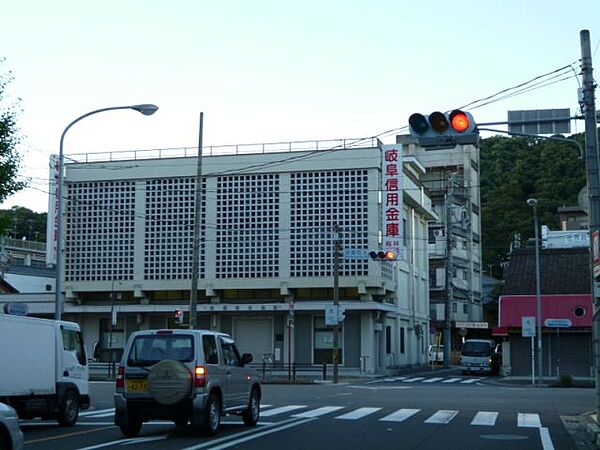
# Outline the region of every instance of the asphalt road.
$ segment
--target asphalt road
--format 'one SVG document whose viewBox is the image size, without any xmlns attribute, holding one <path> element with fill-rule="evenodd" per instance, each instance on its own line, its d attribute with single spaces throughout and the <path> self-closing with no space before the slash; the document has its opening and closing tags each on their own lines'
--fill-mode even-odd
<svg viewBox="0 0 600 450">
<path fill-rule="evenodd" d="M 238 417 L 226 417 L 221 432 L 214 438 L 202 438 L 191 427 L 179 428 L 168 422 L 145 423 L 139 438 L 125 439 L 113 424 L 112 383 L 93 382 L 91 387 L 92 409 L 83 413 L 77 425 L 70 428 L 62 428 L 53 423 L 36 420 L 22 422 L 27 449 L 187 449 L 303 449 L 436 449 L 544 449 L 574 449 L 572 440 L 561 420 L 561 415 L 573 415 L 592 410 L 594 406 L 593 390 L 578 388 L 563 389 L 497 385 L 491 378 L 444 375 L 399 377 L 347 384 L 299 385 L 264 385 L 261 418 L 258 427 L 246 428 Z"/>
</svg>

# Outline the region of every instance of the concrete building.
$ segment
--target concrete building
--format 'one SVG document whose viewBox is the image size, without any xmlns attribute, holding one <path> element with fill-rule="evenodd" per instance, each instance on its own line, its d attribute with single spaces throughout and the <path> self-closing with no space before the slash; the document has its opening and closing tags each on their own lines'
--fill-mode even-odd
<svg viewBox="0 0 600 450">
<path fill-rule="evenodd" d="M 439 332 L 444 326 L 446 299 L 450 296 L 453 348 L 460 349 L 461 338 L 455 324 L 459 322 L 462 328 L 472 326 L 473 332 L 479 335 L 489 333 L 493 324 L 483 322 L 482 289 L 481 213 L 480 198 L 479 148 L 472 145 L 459 145 L 452 149 L 428 150 L 418 146 L 415 138 L 409 135 L 397 136 L 397 142 L 404 145 L 408 155 L 414 155 L 426 168 L 426 173 L 422 180 L 428 191 L 438 219 L 430 222 L 428 240 L 429 246 L 430 302 L 430 316 L 432 324 Z M 451 283 L 447 283 L 448 273 L 451 277 Z M 450 235 L 450 246 L 448 241 Z"/>
<path fill-rule="evenodd" d="M 342 369 L 371 373 L 427 363 L 429 312 L 427 248 L 428 222 L 437 218 L 420 180 L 426 170 L 416 157 L 398 154 L 397 167 L 402 194 L 399 198 L 399 259 L 393 263 L 368 259 L 368 251 L 381 249 L 383 212 L 386 195 L 382 182 L 391 163 L 383 161 L 384 148 L 378 140 L 363 148 L 349 148 L 342 144 L 333 151 L 315 151 L 339 144 L 327 142 L 301 143 L 304 151 L 294 151 L 298 143 L 283 144 L 204 149 L 201 196 L 201 233 L 198 313 L 198 326 L 232 333 L 242 352 L 252 353 L 257 363 L 267 354 L 277 363 L 319 364 L 332 361 L 332 328 L 325 323 L 325 308 L 333 303 L 333 227 L 339 227 L 343 255 L 340 268 L 340 305 L 345 312 L 340 339 Z M 104 155 L 105 159 L 89 161 L 98 155 L 69 155 L 80 163 L 66 163 L 64 225 L 64 319 L 80 322 L 88 350 L 98 341 L 107 358 L 118 356 L 129 333 L 139 329 L 174 327 L 174 309 L 183 308 L 188 322 L 191 275 L 196 163 L 195 149 L 176 149 Z M 53 314 L 53 300 L 46 296 L 31 302 L 29 310 L 38 315 Z"/>
</svg>

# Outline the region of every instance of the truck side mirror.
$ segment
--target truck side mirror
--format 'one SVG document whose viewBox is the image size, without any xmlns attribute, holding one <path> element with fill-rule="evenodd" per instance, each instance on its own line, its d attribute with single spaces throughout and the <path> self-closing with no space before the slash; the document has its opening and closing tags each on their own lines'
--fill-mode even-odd
<svg viewBox="0 0 600 450">
<path fill-rule="evenodd" d="M 242 356 L 242 364 L 244 365 L 248 364 L 252 362 L 253 358 L 252 354 L 248 353 L 244 353 Z"/>
</svg>

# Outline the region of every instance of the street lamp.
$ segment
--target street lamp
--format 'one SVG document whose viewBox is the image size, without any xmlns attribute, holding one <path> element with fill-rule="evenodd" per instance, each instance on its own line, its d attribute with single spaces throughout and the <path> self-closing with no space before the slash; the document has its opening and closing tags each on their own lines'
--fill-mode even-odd
<svg viewBox="0 0 600 450">
<path fill-rule="evenodd" d="M 115 110 L 128 109 L 132 109 L 148 116 L 154 114 L 158 109 L 157 105 L 149 104 L 138 104 L 136 105 L 106 107 L 89 112 L 72 121 L 64 130 L 60 138 L 59 159 L 59 170 L 57 196 L 57 241 L 55 287 L 55 319 L 60 321 L 62 312 L 61 297 L 61 276 L 63 269 L 63 259 L 61 249 L 61 243 L 63 223 L 62 215 L 63 201 L 63 194 L 64 172 L 63 161 L 64 163 L 63 147 L 64 139 L 67 132 L 73 125 L 87 117 L 98 113 Z"/>
<path fill-rule="evenodd" d="M 538 384 L 543 384 L 543 379 L 542 348 L 542 321 L 541 306 L 540 283 L 540 268 L 539 245 L 538 230 L 537 199 L 533 198 L 527 199 L 527 204 L 533 208 L 534 220 L 535 258 L 535 269 L 536 287 L 537 327 L 538 347 L 537 345 Z"/>
</svg>

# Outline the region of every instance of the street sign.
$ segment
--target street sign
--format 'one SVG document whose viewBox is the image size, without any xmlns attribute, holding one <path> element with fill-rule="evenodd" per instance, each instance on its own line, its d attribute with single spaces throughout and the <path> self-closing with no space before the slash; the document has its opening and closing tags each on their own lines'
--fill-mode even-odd
<svg viewBox="0 0 600 450">
<path fill-rule="evenodd" d="M 512 132 L 534 134 L 566 134 L 570 133 L 570 108 L 563 108 L 561 109 L 526 110 L 508 111 L 508 131 Z"/>
<path fill-rule="evenodd" d="M 567 319 L 547 319 L 543 322 L 546 327 L 555 328 L 568 328 L 572 326 L 572 324 L 571 320 Z"/>
<path fill-rule="evenodd" d="M 27 316 L 28 312 L 28 308 L 26 303 L 6 303 L 4 306 L 4 312 L 7 314 L 23 316 Z"/>
<path fill-rule="evenodd" d="M 459 331 L 460 336 L 462 337 L 466 337 L 468 333 L 468 330 L 465 328 L 460 328 Z"/>
<path fill-rule="evenodd" d="M 526 317 L 522 317 L 522 336 L 525 337 L 535 337 L 536 335 L 536 321 L 535 317 L 531 316 L 524 316 Z"/>
<path fill-rule="evenodd" d="M 595 280 L 600 276 L 600 231 L 596 230 L 592 234 L 592 244 L 593 266 L 593 276 Z"/>
<path fill-rule="evenodd" d="M 479 329 L 488 329 L 488 322 L 458 322 L 458 320 L 455 324 L 456 328 Z"/>
<path fill-rule="evenodd" d="M 345 310 L 342 306 L 331 305 L 325 307 L 325 324 L 327 325 L 334 326 L 338 324 L 345 318 L 344 314 Z"/>
<path fill-rule="evenodd" d="M 345 248 L 343 252 L 343 258 L 346 259 L 362 259 L 366 260 L 369 259 L 369 253 L 367 249 L 351 248 Z"/>
</svg>

